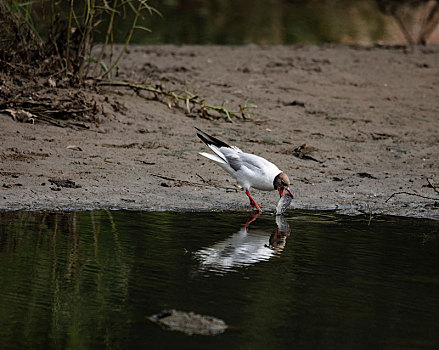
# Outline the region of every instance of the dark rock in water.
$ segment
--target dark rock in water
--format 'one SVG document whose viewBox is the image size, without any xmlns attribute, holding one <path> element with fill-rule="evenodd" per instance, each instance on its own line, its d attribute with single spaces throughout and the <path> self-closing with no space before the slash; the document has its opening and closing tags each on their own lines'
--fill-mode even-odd
<svg viewBox="0 0 439 350">
<path fill-rule="evenodd" d="M 224 321 L 211 316 L 205 316 L 190 312 L 178 311 L 173 309 L 171 310 L 164 310 L 158 314 L 152 316 L 148 318 L 150 321 L 157 323 L 166 329 L 179 331 L 189 335 L 215 335 L 223 333 L 226 330 L 227 326 Z"/>
</svg>

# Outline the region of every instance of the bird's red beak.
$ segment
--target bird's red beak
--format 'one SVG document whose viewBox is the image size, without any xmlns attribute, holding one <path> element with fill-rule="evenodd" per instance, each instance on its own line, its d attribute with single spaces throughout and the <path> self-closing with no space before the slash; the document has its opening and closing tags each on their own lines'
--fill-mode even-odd
<svg viewBox="0 0 439 350">
<path fill-rule="evenodd" d="M 280 186 L 279 191 L 280 198 L 282 198 L 284 190 L 286 189 L 288 191 L 292 198 L 294 198 L 293 194 L 292 193 L 292 192 L 289 187 L 281 187 Z"/>
<path fill-rule="evenodd" d="M 280 187 L 279 190 L 280 197 L 282 198 L 284 190 L 286 189 L 291 196 L 293 198 L 294 198 L 293 194 L 289 187 Z"/>
</svg>

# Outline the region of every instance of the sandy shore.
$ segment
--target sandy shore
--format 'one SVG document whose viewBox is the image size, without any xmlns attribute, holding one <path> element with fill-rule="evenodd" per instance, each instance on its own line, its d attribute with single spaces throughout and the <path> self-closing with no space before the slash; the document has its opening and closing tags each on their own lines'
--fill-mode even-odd
<svg viewBox="0 0 439 350">
<path fill-rule="evenodd" d="M 295 195 L 291 208 L 336 209 L 349 213 L 393 214 L 407 216 L 420 216 L 439 219 L 439 196 L 426 180 L 439 188 L 439 47 L 418 48 L 414 50 L 333 46 L 248 46 L 240 47 L 206 46 L 145 46 L 131 48 L 120 68 L 121 78 L 158 83 L 170 89 L 185 89 L 205 98 L 207 103 L 220 105 L 224 100 L 231 109 L 247 101 L 259 106 L 250 112 L 252 120 L 229 123 L 224 120 L 209 120 L 186 114 L 183 109 L 151 99 L 142 99 L 131 90 L 105 91 L 95 99 L 100 103 L 107 97 L 102 122 L 87 129 L 58 127 L 41 123 L 18 123 L 6 114 L 0 114 L 0 209 L 66 209 L 123 208 L 147 210 L 249 210 L 248 199 L 226 173 L 197 153 L 207 148 L 196 137 L 194 125 L 246 151 L 269 158 L 289 175 Z M 254 197 L 265 211 L 274 211 L 278 200 L 277 193 L 254 190 Z M 309 159 L 294 157 L 294 150 L 304 144 L 315 149 Z M 401 191 L 420 194 L 437 200 L 401 194 L 385 202 L 393 193 Z"/>
</svg>

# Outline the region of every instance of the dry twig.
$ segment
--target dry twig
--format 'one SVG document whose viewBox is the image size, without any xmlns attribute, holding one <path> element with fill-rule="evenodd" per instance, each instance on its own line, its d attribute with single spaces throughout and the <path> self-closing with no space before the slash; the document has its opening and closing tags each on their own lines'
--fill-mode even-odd
<svg viewBox="0 0 439 350">
<path fill-rule="evenodd" d="M 97 86 L 116 86 L 129 88 L 135 90 L 136 92 L 141 91 L 146 91 L 152 93 L 157 97 L 158 96 L 168 97 L 170 100 L 168 104 L 170 106 L 175 102 L 181 101 L 184 102 L 187 113 L 191 113 L 191 106 L 198 105 L 201 110 L 201 116 L 205 118 L 209 117 L 209 111 L 214 111 L 226 117 L 228 121 L 233 122 L 232 117 L 240 118 L 244 120 L 249 119 L 249 117 L 245 110 L 258 107 L 256 105 L 247 103 L 243 106 L 239 104 L 239 109 L 235 110 L 230 110 L 225 107 L 225 102 L 220 106 L 211 105 L 206 103 L 196 95 L 186 91 L 180 92 L 165 89 L 159 85 L 153 86 L 152 84 L 142 83 L 135 83 L 123 81 L 104 80 L 96 79 Z"/>
<path fill-rule="evenodd" d="M 400 192 L 396 192 L 394 193 L 385 201 L 386 203 L 392 198 L 396 195 L 403 194 L 414 196 L 420 197 L 425 199 L 436 200 L 439 198 L 435 198 L 418 194 L 417 193 L 413 193 L 402 191 Z"/>
<path fill-rule="evenodd" d="M 224 189 L 228 191 L 233 191 L 237 192 L 237 188 L 234 188 L 217 185 L 210 183 L 198 183 L 185 180 L 181 180 L 157 174 L 150 173 L 150 175 L 160 178 L 165 180 L 172 181 L 184 184 L 186 184 L 198 187 L 208 187 L 206 188 L 212 187 L 217 188 Z"/>
<path fill-rule="evenodd" d="M 433 188 L 434 191 L 439 194 L 439 190 L 432 184 L 428 178 L 427 177 L 427 181 L 431 188 Z"/>
<path fill-rule="evenodd" d="M 439 200 L 439 198 L 436 198 L 419 194 L 415 193 L 414 193 L 403 191 L 399 192 L 396 192 L 389 196 L 385 202 L 386 203 L 392 198 L 396 195 L 403 194 L 420 197 L 421 198 L 437 201 L 435 200 Z M 439 190 L 432 184 L 428 178 L 426 178 L 429 185 L 435 192 L 439 194 Z"/>
</svg>

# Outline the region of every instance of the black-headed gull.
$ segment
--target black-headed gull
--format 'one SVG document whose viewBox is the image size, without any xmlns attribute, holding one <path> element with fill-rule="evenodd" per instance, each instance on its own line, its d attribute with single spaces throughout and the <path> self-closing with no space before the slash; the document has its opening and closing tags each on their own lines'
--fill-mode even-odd
<svg viewBox="0 0 439 350">
<path fill-rule="evenodd" d="M 278 190 L 281 198 L 285 189 L 293 198 L 293 195 L 289 187 L 290 183 L 288 176 L 275 165 L 262 157 L 256 155 L 243 152 L 237 146 L 230 146 L 224 142 L 196 128 L 200 132 L 196 134 L 215 154 L 200 152 L 200 154 L 212 160 L 218 164 L 235 178 L 240 185 L 244 188 L 246 193 L 250 200 L 250 205 L 254 208 L 261 212 L 261 208 L 251 196 L 248 189 L 252 188 L 268 191 Z"/>
<path fill-rule="evenodd" d="M 236 233 L 230 236 L 226 239 L 208 247 L 202 248 L 195 253 L 195 257 L 200 261 L 199 270 L 204 271 L 211 271 L 221 273 L 232 271 L 239 267 L 249 266 L 256 263 L 269 260 L 273 256 L 280 255 L 286 244 L 286 240 L 290 233 L 290 228 L 287 222 L 283 216 L 277 216 L 276 219 L 277 228 L 275 232 L 271 232 L 263 229 L 248 230 L 249 225 L 257 219 L 260 213 L 255 213 L 247 221 L 245 225 Z"/>
</svg>

